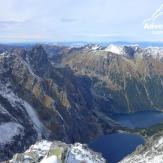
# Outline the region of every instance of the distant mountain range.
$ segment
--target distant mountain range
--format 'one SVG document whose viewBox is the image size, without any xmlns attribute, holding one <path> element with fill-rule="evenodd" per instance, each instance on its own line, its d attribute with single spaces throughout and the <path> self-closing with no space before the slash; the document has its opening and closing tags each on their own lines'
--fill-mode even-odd
<svg viewBox="0 0 163 163">
<path fill-rule="evenodd" d="M 127 45 L 131 45 L 136 44 L 143 48 L 146 47 L 152 46 L 153 47 L 163 47 L 163 42 L 153 42 L 143 41 L 145 42 L 137 41 L 128 42 L 126 41 L 116 41 L 114 42 L 93 42 L 93 44 L 98 44 L 102 46 L 106 46 L 110 44 L 119 45 L 123 45 L 121 46 Z M 76 41 L 72 42 L 60 42 L 52 43 L 52 44 L 64 46 L 69 46 L 78 47 L 83 46 L 88 44 L 92 44 L 92 42 L 83 42 L 85 41 L 81 42 L 83 41 L 79 42 L 81 41 L 77 42 Z"/>
<path fill-rule="evenodd" d="M 98 42 L 94 41 L 96 42 L 78 41 L 69 41 L 65 42 L 42 42 L 38 43 L 38 42 L 20 43 L 0 43 L 0 46 L 16 47 L 23 48 L 28 47 L 28 48 L 33 46 L 37 44 L 43 44 L 60 46 L 75 47 L 80 47 L 90 44 L 98 44 L 102 46 L 106 46 L 110 44 L 125 46 L 130 45 L 134 45 L 136 44 L 143 48 L 146 47 L 150 47 L 148 46 L 155 47 L 163 47 L 163 42 L 159 41 L 161 42 L 149 41 L 116 41 L 112 42 L 114 41 L 106 42 Z"/>
</svg>

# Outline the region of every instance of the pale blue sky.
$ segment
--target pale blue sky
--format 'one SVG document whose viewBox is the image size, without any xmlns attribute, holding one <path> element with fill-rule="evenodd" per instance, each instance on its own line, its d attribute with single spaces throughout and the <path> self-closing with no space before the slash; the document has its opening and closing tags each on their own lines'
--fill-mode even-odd
<svg viewBox="0 0 163 163">
<path fill-rule="evenodd" d="M 0 0 L 0 42 L 11 41 L 71 41 L 163 41 L 163 31 L 158 31 L 154 32 L 143 28 L 143 21 L 149 18 L 151 18 L 155 11 L 160 8 L 161 4 L 163 4 L 163 0 Z M 160 11 L 159 24 L 163 23 L 163 16 L 162 11 Z"/>
</svg>

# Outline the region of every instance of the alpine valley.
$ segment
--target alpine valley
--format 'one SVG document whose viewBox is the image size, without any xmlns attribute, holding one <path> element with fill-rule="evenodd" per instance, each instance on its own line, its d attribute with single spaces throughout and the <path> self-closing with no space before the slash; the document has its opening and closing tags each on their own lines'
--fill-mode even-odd
<svg viewBox="0 0 163 163">
<path fill-rule="evenodd" d="M 163 117 L 162 113 L 163 109 L 163 48 L 159 47 L 141 47 L 138 45 L 118 45 L 112 44 L 105 46 L 94 44 L 88 44 L 76 47 L 77 46 L 43 44 L 38 45 L 0 45 L 0 161 L 17 163 L 24 162 L 51 162 L 58 163 L 62 162 L 67 163 L 102 163 L 107 161 L 102 156 L 88 148 L 89 144 L 101 136 L 119 133 L 135 134 L 141 137 L 145 140 L 145 146 L 140 147 L 121 162 L 125 163 L 134 163 L 139 161 L 142 156 L 145 163 L 152 162 L 156 153 L 157 160 L 163 160 L 162 143 Z M 137 126 L 132 127 L 125 125 L 115 116 L 134 115 L 138 113 L 144 114 L 144 112 L 153 112 L 162 115 L 159 122 L 147 127 Z M 156 147 L 158 152 L 152 150 Z M 88 146 L 80 144 L 81 143 L 88 144 Z M 139 118 L 135 120 L 139 123 Z"/>
</svg>

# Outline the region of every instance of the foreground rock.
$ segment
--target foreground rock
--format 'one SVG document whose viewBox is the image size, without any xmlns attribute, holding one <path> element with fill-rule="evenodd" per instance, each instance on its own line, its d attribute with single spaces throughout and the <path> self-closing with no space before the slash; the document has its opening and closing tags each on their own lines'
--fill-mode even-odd
<svg viewBox="0 0 163 163">
<path fill-rule="evenodd" d="M 100 154 L 96 153 L 89 149 L 88 148 L 86 145 L 83 145 L 79 143 L 75 143 L 74 145 L 69 145 L 62 142 L 57 141 L 51 142 L 44 140 L 37 142 L 36 144 L 31 146 L 27 151 L 21 154 L 18 154 L 14 155 L 13 159 L 9 161 L 4 162 L 7 163 L 39 163 L 37 162 L 44 163 L 106 163 L 106 161 Z"/>
<path fill-rule="evenodd" d="M 162 163 L 163 161 L 163 136 L 160 136 L 156 135 L 158 136 L 153 136 L 153 137 L 149 139 L 145 146 L 139 147 L 135 152 L 128 156 L 119 163 Z"/>
</svg>

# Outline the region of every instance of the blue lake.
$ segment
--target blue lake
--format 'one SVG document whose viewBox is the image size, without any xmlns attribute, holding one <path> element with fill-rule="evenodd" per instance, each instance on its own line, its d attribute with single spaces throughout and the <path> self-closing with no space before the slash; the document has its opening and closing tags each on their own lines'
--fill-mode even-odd
<svg viewBox="0 0 163 163">
<path fill-rule="evenodd" d="M 142 137 L 135 135 L 131 134 L 127 134 L 115 133 L 116 134 L 111 134 L 104 136 L 101 137 L 94 141 L 89 144 L 89 147 L 95 151 L 98 152 L 102 153 L 103 157 L 108 160 L 109 163 L 116 163 L 121 160 L 127 155 L 131 153 L 135 150 L 137 146 L 144 143 L 144 141 Z"/>
<path fill-rule="evenodd" d="M 98 152 L 102 153 L 103 157 L 105 157 L 108 161 L 110 163 L 116 163 L 121 160 L 126 156 L 131 153 L 135 150 L 137 146 L 144 143 L 144 141 L 142 137 L 137 135 L 122 133 L 114 133 L 116 134 L 111 134 L 104 136 L 100 137 L 96 140 L 90 143 L 89 146 L 92 149 Z M 119 122 L 122 126 L 130 128 L 148 128 L 161 122 L 163 122 L 163 114 L 162 112 L 152 111 L 143 111 L 145 112 L 140 112 L 129 114 L 118 114 L 112 115 L 112 117 L 115 121 Z"/>
<path fill-rule="evenodd" d="M 153 125 L 157 124 L 161 122 L 163 122 L 163 112 L 151 111 L 143 111 L 145 112 L 140 112 L 129 114 L 116 114 L 112 116 L 113 119 L 121 124 L 122 126 L 130 128 L 134 128 L 138 127 L 139 128 L 147 128 L 152 126 Z"/>
</svg>

